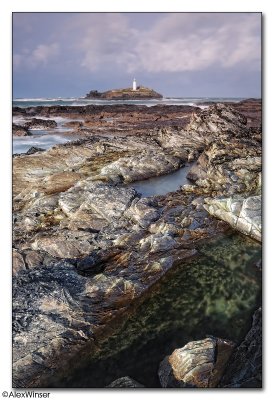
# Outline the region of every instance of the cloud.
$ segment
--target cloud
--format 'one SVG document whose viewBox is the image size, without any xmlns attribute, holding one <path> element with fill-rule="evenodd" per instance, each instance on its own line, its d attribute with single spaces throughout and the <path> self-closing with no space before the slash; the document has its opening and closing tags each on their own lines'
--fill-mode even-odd
<svg viewBox="0 0 274 400">
<path fill-rule="evenodd" d="M 15 53 L 13 57 L 13 62 L 14 68 L 24 67 L 25 66 L 29 68 L 34 68 L 38 67 L 45 66 L 57 56 L 59 55 L 59 44 L 55 42 L 56 43 L 44 44 L 39 44 L 32 50 L 26 49 L 26 48 L 21 51 L 21 53 Z"/>
<path fill-rule="evenodd" d="M 43 64 L 47 64 L 50 59 L 51 59 L 59 53 L 59 45 L 56 43 L 52 43 L 48 45 L 42 44 L 38 45 L 32 52 L 30 56 L 30 62 L 34 64 L 35 65 Z"/>
<path fill-rule="evenodd" d="M 129 22 L 125 16 L 116 14 L 98 17 L 98 23 L 86 29 L 81 46 L 83 54 L 81 66 L 93 71 L 109 66 L 110 68 L 119 67 L 128 72 L 144 71 L 151 72 L 179 72 L 201 70 L 216 65 L 222 68 L 230 68 L 240 64 L 248 65 L 253 64 L 257 68 L 260 63 L 261 52 L 260 33 L 260 14 L 245 13 L 193 14 L 180 13 L 176 14 L 167 14 L 148 29 L 143 30 L 130 26 Z"/>
<path fill-rule="evenodd" d="M 66 65 L 73 69 L 81 68 L 87 72 L 118 71 L 128 74 L 142 73 L 176 73 L 194 71 L 201 71 L 213 67 L 225 70 L 237 67 L 242 69 L 259 70 L 261 58 L 260 13 L 179 13 L 145 14 L 146 23 L 143 24 L 143 14 L 107 13 L 82 13 L 43 15 L 38 16 L 31 14 L 20 21 L 21 15 L 17 16 L 16 23 L 16 30 L 29 25 L 33 31 L 24 42 L 18 34 L 17 40 L 22 45 L 15 50 L 14 61 L 14 68 L 23 67 L 33 69 L 48 66 L 55 63 L 54 68 L 62 68 Z M 40 35 L 36 42 L 34 32 Z M 29 17 L 32 24 L 26 23 Z"/>
</svg>

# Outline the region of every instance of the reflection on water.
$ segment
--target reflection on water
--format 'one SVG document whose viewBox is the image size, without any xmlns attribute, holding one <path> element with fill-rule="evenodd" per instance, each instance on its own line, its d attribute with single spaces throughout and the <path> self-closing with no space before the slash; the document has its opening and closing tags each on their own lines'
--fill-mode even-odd
<svg viewBox="0 0 274 400">
<path fill-rule="evenodd" d="M 141 193 L 143 197 L 147 197 L 157 195 L 161 195 L 178 190 L 182 185 L 190 183 L 190 182 L 186 177 L 189 171 L 194 164 L 195 163 L 191 163 L 186 165 L 175 172 L 165 175 L 156 177 L 141 181 L 135 182 L 130 185 L 135 188 L 137 192 Z"/>
<path fill-rule="evenodd" d="M 188 341 L 201 339 L 208 335 L 212 335 L 233 340 L 237 342 L 244 337 L 250 326 L 253 312 L 261 302 L 261 288 L 260 273 L 255 265 L 261 254 L 261 247 L 257 242 L 235 233 L 230 236 L 221 238 L 199 248 L 199 256 L 191 261 L 183 263 L 167 274 L 159 283 L 154 286 L 153 294 L 132 311 L 132 316 L 115 336 L 104 343 L 99 354 L 91 361 L 58 385 L 66 387 L 103 387 L 115 379 L 128 375 L 148 387 L 160 387 L 157 372 L 160 361 L 176 348 L 184 346 Z"/>
</svg>

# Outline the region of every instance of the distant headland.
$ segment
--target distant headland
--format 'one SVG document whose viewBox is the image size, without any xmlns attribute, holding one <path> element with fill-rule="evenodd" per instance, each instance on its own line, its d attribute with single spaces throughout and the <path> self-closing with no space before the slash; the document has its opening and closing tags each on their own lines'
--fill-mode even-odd
<svg viewBox="0 0 274 400">
<path fill-rule="evenodd" d="M 86 95 L 85 99 L 95 99 L 122 100 L 129 100 L 156 99 L 160 99 L 164 97 L 152 89 L 142 86 L 136 86 L 136 81 L 134 78 L 132 88 L 116 89 L 110 90 L 103 92 L 99 92 L 96 90 L 92 90 Z"/>
</svg>

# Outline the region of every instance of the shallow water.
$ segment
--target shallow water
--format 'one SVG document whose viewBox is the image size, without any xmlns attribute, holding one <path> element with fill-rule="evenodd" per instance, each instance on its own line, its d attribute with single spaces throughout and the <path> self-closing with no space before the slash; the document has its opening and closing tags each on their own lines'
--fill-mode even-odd
<svg viewBox="0 0 274 400">
<path fill-rule="evenodd" d="M 176 348 L 183 347 L 188 341 L 203 339 L 207 334 L 232 340 L 236 343 L 243 339 L 250 327 L 254 310 L 261 304 L 261 274 L 255 264 L 261 258 L 261 247 L 257 242 L 236 233 L 213 240 L 210 244 L 200 245 L 198 256 L 190 261 L 186 261 L 166 274 L 154 287 L 152 292 L 142 303 L 132 309 L 132 315 L 124 324 L 116 335 L 101 345 L 101 351 L 91 360 L 78 370 L 56 385 L 56 387 L 104 387 L 116 379 L 123 376 L 129 376 L 148 387 L 160 387 L 157 373 L 160 362 Z"/>
<path fill-rule="evenodd" d="M 178 170 L 174 172 L 169 174 L 151 178 L 146 180 L 135 182 L 129 185 L 136 189 L 137 192 L 141 193 L 143 197 L 147 197 L 157 195 L 163 195 L 169 192 L 177 191 L 181 186 L 185 184 L 189 184 L 190 182 L 186 177 L 189 171 L 194 164 L 195 163 L 191 163 L 186 165 Z"/>
<path fill-rule="evenodd" d="M 31 136 L 16 137 L 15 135 L 13 138 L 13 154 L 25 153 L 32 147 L 38 147 L 46 150 L 57 144 L 62 144 L 77 139 L 77 135 L 68 135 L 73 129 L 65 126 L 66 123 L 73 121 L 82 121 L 82 119 L 73 119 L 61 117 L 56 117 L 50 118 L 41 116 L 37 116 L 38 119 L 50 120 L 55 120 L 57 124 L 57 127 L 53 129 L 39 129 L 35 128 L 30 130 Z M 29 119 L 19 116 L 13 116 L 13 122 L 20 125 L 24 125 Z"/>
<path fill-rule="evenodd" d="M 23 137 L 19 137 L 13 138 L 13 154 L 25 153 L 32 147 L 38 147 L 44 149 L 48 149 L 57 144 L 61 144 L 73 140 L 72 137 L 55 134 L 50 134 L 49 131 L 43 131 L 42 134 L 40 130 L 38 134 L 34 134 L 31 136 Z"/>
</svg>

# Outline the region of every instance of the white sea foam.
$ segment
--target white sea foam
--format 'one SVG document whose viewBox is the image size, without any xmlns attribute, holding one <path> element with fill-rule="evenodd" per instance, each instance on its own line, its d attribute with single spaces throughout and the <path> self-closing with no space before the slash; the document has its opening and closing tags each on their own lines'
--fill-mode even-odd
<svg viewBox="0 0 274 400">
<path fill-rule="evenodd" d="M 48 149 L 57 144 L 61 144 L 73 140 L 72 138 L 67 137 L 59 135 L 54 135 L 46 134 L 44 135 L 37 135 L 29 137 L 14 137 L 13 140 L 13 153 L 24 153 L 28 151 L 32 146 L 37 147 L 45 149 Z"/>
<path fill-rule="evenodd" d="M 212 98 L 206 97 L 202 98 L 195 98 L 165 97 L 161 99 L 133 100 L 117 100 L 95 99 L 86 99 L 82 97 L 77 98 L 77 97 L 61 97 L 57 98 L 14 98 L 14 106 L 24 107 L 47 106 L 59 105 L 74 106 L 99 105 L 112 105 L 119 104 L 144 105 L 149 107 L 160 104 L 165 105 L 182 105 L 197 106 L 201 103 L 206 101 L 217 102 L 225 102 L 227 101 L 238 102 L 244 99 L 242 98 Z"/>
</svg>

